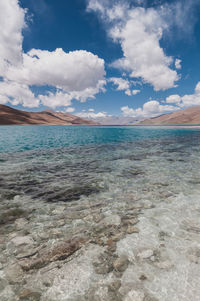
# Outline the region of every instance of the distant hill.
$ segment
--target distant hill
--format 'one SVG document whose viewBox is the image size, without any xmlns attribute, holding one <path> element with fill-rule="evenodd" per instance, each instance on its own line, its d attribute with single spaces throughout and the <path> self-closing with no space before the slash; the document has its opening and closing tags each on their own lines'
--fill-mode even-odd
<svg viewBox="0 0 200 301">
<path fill-rule="evenodd" d="M 95 121 L 103 125 L 129 125 L 137 122 L 138 121 L 137 119 L 132 117 L 116 116 L 106 116 L 108 117 L 100 118 L 96 118 Z"/>
<path fill-rule="evenodd" d="M 83 119 L 79 117 L 66 113 L 57 112 L 52 110 L 47 110 L 39 112 L 28 112 L 20 110 L 15 109 L 8 106 L 2 105 L 0 105 L 0 125 L 65 125 L 92 124 L 98 124 L 92 121 Z"/>
<path fill-rule="evenodd" d="M 200 106 L 197 106 L 193 107 L 181 110 L 168 114 L 167 114 L 157 117 L 146 119 L 137 123 L 139 125 L 178 125 L 182 124 L 185 125 L 200 124 Z"/>
</svg>

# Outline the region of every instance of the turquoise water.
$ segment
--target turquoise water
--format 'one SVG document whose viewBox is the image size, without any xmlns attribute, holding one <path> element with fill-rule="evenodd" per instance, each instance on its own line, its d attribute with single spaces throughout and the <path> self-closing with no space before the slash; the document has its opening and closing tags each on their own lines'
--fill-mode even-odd
<svg viewBox="0 0 200 301">
<path fill-rule="evenodd" d="M 129 142 L 138 140 L 153 139 L 159 139 L 194 136 L 198 138 L 200 130 L 196 128 L 188 127 L 183 128 L 179 127 L 171 127 L 165 126 L 161 127 L 157 126 L 148 127 L 132 126 L 0 126 L 0 152 L 14 152 L 38 149 L 68 147 L 72 147 L 78 145 L 97 145 L 113 143 L 118 143 Z"/>
</svg>

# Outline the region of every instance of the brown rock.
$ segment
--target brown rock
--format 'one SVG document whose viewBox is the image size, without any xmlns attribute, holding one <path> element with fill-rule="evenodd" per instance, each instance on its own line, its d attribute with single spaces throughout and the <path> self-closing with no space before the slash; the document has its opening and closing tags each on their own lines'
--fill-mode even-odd
<svg viewBox="0 0 200 301">
<path fill-rule="evenodd" d="M 112 239 L 115 243 L 116 242 L 122 239 L 123 237 L 124 239 L 124 233 L 118 232 L 120 233 L 118 233 L 113 236 L 112 235 Z"/>
<path fill-rule="evenodd" d="M 147 276 L 143 274 L 138 278 L 143 281 L 146 280 L 147 280 Z"/>
<path fill-rule="evenodd" d="M 51 262 L 59 260 L 63 260 L 65 259 L 74 253 L 83 246 L 84 242 L 85 244 L 87 240 L 86 238 L 78 238 L 67 241 L 61 245 L 55 247 L 51 250 L 50 251 L 45 249 L 41 254 L 41 252 L 39 253 L 37 258 L 36 259 L 28 260 L 24 260 L 20 262 L 20 264 L 24 270 L 28 271 L 29 270 L 34 269 L 38 269 L 42 267 L 43 267 Z"/>
<path fill-rule="evenodd" d="M 33 301 L 39 301 L 41 296 L 42 295 L 38 292 L 34 292 L 28 289 L 23 290 L 22 292 L 20 292 L 19 296 L 18 296 L 20 300 Z"/>
<path fill-rule="evenodd" d="M 128 225 L 126 226 L 130 225 L 134 225 L 138 223 L 139 222 L 138 218 L 135 217 L 135 218 L 124 217 L 122 220 L 123 225 Z"/>
<path fill-rule="evenodd" d="M 126 256 L 120 256 L 122 257 L 118 257 L 113 263 L 113 266 L 116 271 L 123 272 L 127 269 L 129 261 L 128 260 Z"/>
<path fill-rule="evenodd" d="M 93 263 L 95 271 L 98 274 L 105 274 L 110 273 L 113 269 L 112 260 L 112 256 L 110 256 L 110 254 L 106 252 L 100 254 L 98 258 Z"/>
<path fill-rule="evenodd" d="M 106 243 L 109 247 L 110 246 L 114 243 L 112 238 L 109 238 Z"/>
<path fill-rule="evenodd" d="M 108 289 L 111 291 L 117 292 L 116 291 L 120 288 L 121 284 L 121 281 L 120 280 L 116 280 L 114 281 L 108 285 Z"/>
<path fill-rule="evenodd" d="M 136 227 L 129 225 L 126 231 L 128 234 L 137 233 L 139 233 L 139 229 Z"/>
</svg>

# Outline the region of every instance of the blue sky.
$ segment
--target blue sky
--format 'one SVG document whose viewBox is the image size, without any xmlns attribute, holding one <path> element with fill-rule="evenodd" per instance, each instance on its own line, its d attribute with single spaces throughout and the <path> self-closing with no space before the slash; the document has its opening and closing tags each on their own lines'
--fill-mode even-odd
<svg viewBox="0 0 200 301">
<path fill-rule="evenodd" d="M 0 26 L 4 29 L 0 34 L 0 103 L 7 104 L 17 108 L 33 111 L 39 111 L 48 107 L 60 111 L 67 111 L 77 115 L 90 118 L 103 117 L 110 115 L 120 115 L 129 116 L 140 119 L 174 111 L 191 106 L 200 105 L 200 78 L 199 74 L 200 66 L 200 6 L 197 0 L 156 1 L 138 0 L 76 0 L 70 1 L 56 0 L 0 0 Z"/>
</svg>

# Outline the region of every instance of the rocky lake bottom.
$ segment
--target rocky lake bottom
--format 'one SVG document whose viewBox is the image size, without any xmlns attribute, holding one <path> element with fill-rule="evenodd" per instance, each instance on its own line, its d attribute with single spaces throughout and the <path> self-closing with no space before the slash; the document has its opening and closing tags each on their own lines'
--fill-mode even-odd
<svg viewBox="0 0 200 301">
<path fill-rule="evenodd" d="M 99 143 L 74 144 L 60 146 L 58 139 L 56 145 L 43 146 L 24 148 L 32 127 L 24 135 L 22 127 L 14 127 L 14 135 L 23 142 L 6 141 L 7 149 L 2 149 L 0 156 L 0 301 L 7 301 L 146 301 L 200 301 L 200 129 L 143 129 L 142 139 L 130 139 L 130 130 L 134 137 L 138 135 L 139 129 L 125 128 L 125 136 L 129 138 L 105 142 L 105 138 Z M 95 133 L 91 134 L 105 137 L 105 127 L 95 128 Z M 0 134 L 0 141 L 2 144 L 3 130 L 12 131 L 7 127 L 2 127 Z M 120 128 L 116 127 L 112 135 L 119 137 Z M 64 130 L 60 127 L 50 130 L 59 132 Z M 56 137 L 65 139 L 57 133 Z M 15 151 L 14 144 L 18 147 Z"/>
</svg>

